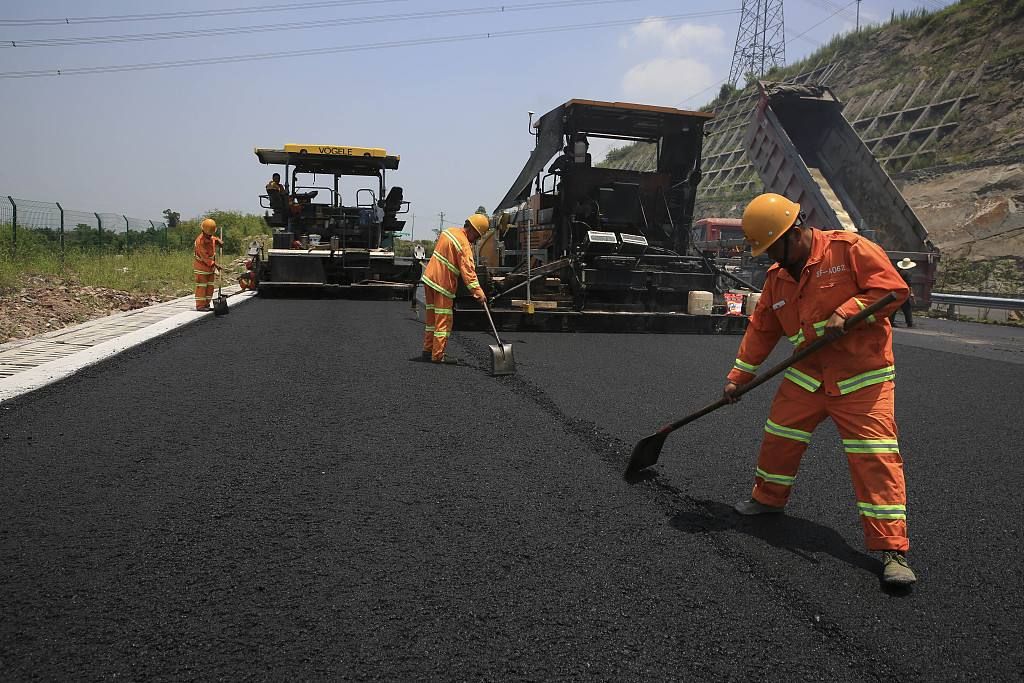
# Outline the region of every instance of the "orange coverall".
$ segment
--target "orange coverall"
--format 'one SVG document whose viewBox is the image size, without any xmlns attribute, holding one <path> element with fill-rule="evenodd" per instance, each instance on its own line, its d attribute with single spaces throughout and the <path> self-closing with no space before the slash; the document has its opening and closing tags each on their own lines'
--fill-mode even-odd
<svg viewBox="0 0 1024 683">
<path fill-rule="evenodd" d="M 802 457 L 818 424 L 829 416 L 837 426 L 844 445 L 868 550 L 908 550 L 905 483 L 894 413 L 894 362 L 889 314 L 908 296 L 908 288 L 881 248 L 852 232 L 814 230 L 810 255 L 798 282 L 776 264 L 770 268 L 761 298 L 751 319 L 728 379 L 738 385 L 749 381 L 783 335 L 798 349 L 822 333 L 830 316 L 836 312 L 847 319 L 891 291 L 899 298 L 854 329 L 787 370 L 770 409 L 756 470 L 752 498 L 762 504 L 781 507 L 787 503 Z"/>
<path fill-rule="evenodd" d="M 472 248 L 463 230 L 453 227 L 443 231 L 435 245 L 433 253 L 425 268 L 421 279 L 425 286 L 426 322 L 423 344 L 424 351 L 431 352 L 433 362 L 439 362 L 443 358 L 453 322 L 453 304 L 460 275 L 468 288 L 472 290 L 480 288 L 476 273 Z"/>
<path fill-rule="evenodd" d="M 215 270 L 215 255 L 217 245 L 223 243 L 220 238 L 201 232 L 197 237 L 194 244 L 194 259 L 193 266 L 196 284 L 195 289 L 196 310 L 206 310 L 210 305 L 213 294 L 213 286 Z"/>
</svg>

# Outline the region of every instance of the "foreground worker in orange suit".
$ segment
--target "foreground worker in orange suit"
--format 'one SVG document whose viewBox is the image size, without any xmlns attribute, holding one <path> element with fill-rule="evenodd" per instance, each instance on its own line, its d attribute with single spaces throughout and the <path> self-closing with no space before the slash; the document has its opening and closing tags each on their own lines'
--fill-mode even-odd
<svg viewBox="0 0 1024 683">
<path fill-rule="evenodd" d="M 788 369 L 770 408 L 756 469 L 752 498 L 734 506 L 739 514 L 752 515 L 782 512 L 790 496 L 802 456 L 818 423 L 830 416 L 843 440 L 868 550 L 883 551 L 883 582 L 891 586 L 910 585 L 917 580 L 907 561 L 906 491 L 894 413 L 894 362 L 889 314 L 905 300 L 909 289 L 880 247 L 852 232 L 816 230 L 802 225 L 799 205 L 777 194 L 762 194 L 746 207 L 741 227 L 755 257 L 765 252 L 776 262 L 768 272 L 762 296 L 751 319 L 723 393 L 729 402 L 737 386 L 750 381 L 781 337 L 786 336 L 797 349 L 823 335 L 836 337 L 835 341 Z M 853 330 L 844 331 L 845 320 L 892 291 L 899 298 Z"/>
<path fill-rule="evenodd" d="M 489 218 L 482 214 L 474 214 L 467 219 L 462 228 L 450 227 L 441 233 L 422 275 L 426 306 L 426 324 L 423 342 L 423 359 L 440 364 L 458 364 L 457 360 L 446 355 L 446 348 L 453 321 L 453 306 L 460 276 L 476 300 L 484 303 L 486 297 L 477 279 L 472 246 L 489 227 Z"/>
<path fill-rule="evenodd" d="M 217 228 L 216 222 L 208 217 L 201 222 L 201 231 L 194 242 L 194 261 L 193 266 L 196 284 L 195 289 L 196 310 L 201 311 L 211 310 L 211 302 L 213 295 L 213 287 L 215 272 L 220 269 L 216 264 L 215 258 L 217 246 L 223 241 L 214 235 Z"/>
</svg>

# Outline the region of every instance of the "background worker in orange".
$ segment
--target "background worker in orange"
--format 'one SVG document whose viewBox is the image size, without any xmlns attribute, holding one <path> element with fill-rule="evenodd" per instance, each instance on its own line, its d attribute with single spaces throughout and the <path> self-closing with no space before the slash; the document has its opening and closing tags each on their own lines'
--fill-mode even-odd
<svg viewBox="0 0 1024 683">
<path fill-rule="evenodd" d="M 457 360 L 446 356 L 445 352 L 453 321 L 453 306 L 460 276 L 476 300 L 484 303 L 486 297 L 477 279 L 472 246 L 489 228 L 489 218 L 482 214 L 474 214 L 467 219 L 462 228 L 450 227 L 441 233 L 422 275 L 426 305 L 426 323 L 423 342 L 423 359 L 436 363 L 457 364 Z"/>
<path fill-rule="evenodd" d="M 769 269 L 762 296 L 750 321 L 723 393 L 729 402 L 738 385 L 749 382 L 783 335 L 798 349 L 822 335 L 836 337 L 835 341 L 788 369 L 771 406 L 757 464 L 752 498 L 735 505 L 737 513 L 751 515 L 781 512 L 788 501 L 802 457 L 818 424 L 828 416 L 836 424 L 844 445 L 868 550 L 883 551 L 883 580 L 890 585 L 908 585 L 917 580 L 905 557 L 908 548 L 905 483 L 894 415 L 894 363 L 889 315 L 908 296 L 908 288 L 880 247 L 852 232 L 823 231 L 801 226 L 799 205 L 777 194 L 764 194 L 754 199 L 744 211 L 742 228 L 755 256 L 766 253 L 777 263 Z M 890 292 L 897 293 L 898 300 L 847 333 L 844 328 L 845 320 Z"/>
<path fill-rule="evenodd" d="M 216 264 L 215 258 L 217 246 L 222 244 L 222 240 L 214 235 L 217 229 L 216 222 L 208 217 L 201 222 L 201 231 L 194 243 L 194 261 L 193 266 L 196 284 L 195 289 L 196 310 L 203 311 L 210 310 L 213 293 L 213 287 L 215 272 L 220 269 Z"/>
</svg>

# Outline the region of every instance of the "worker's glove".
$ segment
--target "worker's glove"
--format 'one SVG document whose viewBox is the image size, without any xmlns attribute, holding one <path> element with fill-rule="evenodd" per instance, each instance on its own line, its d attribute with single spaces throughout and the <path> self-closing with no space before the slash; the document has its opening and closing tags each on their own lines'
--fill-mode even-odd
<svg viewBox="0 0 1024 683">
<path fill-rule="evenodd" d="M 481 288 L 479 289 L 474 289 L 473 292 L 474 299 L 479 303 L 483 304 L 486 303 L 486 296 Z"/>
<path fill-rule="evenodd" d="M 723 398 L 726 402 L 731 404 L 739 401 L 741 397 L 734 397 L 733 394 L 739 388 L 734 382 L 727 382 L 723 390 Z"/>
</svg>

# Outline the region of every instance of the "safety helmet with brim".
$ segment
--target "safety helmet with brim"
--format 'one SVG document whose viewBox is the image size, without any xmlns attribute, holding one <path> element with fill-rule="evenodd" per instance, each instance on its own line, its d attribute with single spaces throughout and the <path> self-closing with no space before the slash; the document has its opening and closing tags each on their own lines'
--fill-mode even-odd
<svg viewBox="0 0 1024 683">
<path fill-rule="evenodd" d="M 800 213 L 800 205 L 778 194 L 766 193 L 755 198 L 747 205 L 742 218 L 742 229 L 746 240 L 751 246 L 751 254 L 756 257 L 761 255 L 798 221 Z"/>
<path fill-rule="evenodd" d="M 483 214 L 475 213 L 467 218 L 466 222 L 481 236 L 489 229 L 490 225 L 489 217 Z"/>
</svg>

